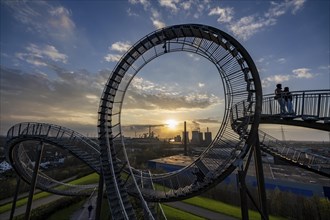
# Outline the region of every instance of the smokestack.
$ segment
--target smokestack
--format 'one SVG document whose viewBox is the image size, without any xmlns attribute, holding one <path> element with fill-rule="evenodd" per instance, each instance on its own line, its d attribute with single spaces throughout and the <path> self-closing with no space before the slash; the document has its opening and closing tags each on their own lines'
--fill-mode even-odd
<svg viewBox="0 0 330 220">
<path fill-rule="evenodd" d="M 186 121 L 184 121 L 184 155 L 187 156 L 187 140 L 186 125 Z"/>
</svg>

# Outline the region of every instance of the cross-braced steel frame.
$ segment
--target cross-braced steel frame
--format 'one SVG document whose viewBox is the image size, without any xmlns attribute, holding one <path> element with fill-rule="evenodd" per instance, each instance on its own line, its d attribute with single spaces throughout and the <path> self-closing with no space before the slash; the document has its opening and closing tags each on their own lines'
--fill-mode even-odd
<svg viewBox="0 0 330 220">
<path fill-rule="evenodd" d="M 213 27 L 196 24 L 185 24 L 167 27 L 156 31 L 144 37 L 134 45 L 125 53 L 112 72 L 105 86 L 100 102 L 98 123 L 99 135 L 99 144 L 94 143 L 71 130 L 59 126 L 36 123 L 23 123 L 13 127 L 8 132 L 8 159 L 14 164 L 15 168 L 26 181 L 36 183 L 39 188 L 59 194 L 64 193 L 49 186 L 56 181 L 29 167 L 30 159 L 20 144 L 28 140 L 35 140 L 52 144 L 67 149 L 76 156 L 84 161 L 93 169 L 100 173 L 100 189 L 105 183 L 112 219 L 135 219 L 136 216 L 128 196 L 129 194 L 140 198 L 142 206 L 145 211 L 145 217 L 153 220 L 154 216 L 148 206 L 148 202 L 166 202 L 184 199 L 200 194 L 220 182 L 237 168 L 241 167 L 242 195 L 248 192 L 244 183 L 244 171 L 250 162 L 251 155 L 254 154 L 259 188 L 259 196 L 260 212 L 264 219 L 268 219 L 263 182 L 263 177 L 258 135 L 258 128 L 261 111 L 262 95 L 261 83 L 255 64 L 248 53 L 239 42 L 224 32 Z M 191 164 L 177 171 L 159 174 L 131 167 L 125 147 L 121 124 L 121 112 L 127 88 L 137 73 L 151 61 L 162 55 L 174 52 L 185 52 L 198 54 L 211 62 L 217 69 L 222 82 L 225 96 L 225 107 L 222 123 L 216 136 L 213 141 L 201 155 Z M 78 191 L 72 190 L 64 191 L 69 194 L 80 194 L 82 186 Z M 242 167 L 242 160 L 249 153 L 248 163 Z M 246 212 L 246 204 L 244 200 L 242 210 Z M 77 143 L 85 148 L 77 148 Z"/>
<path fill-rule="evenodd" d="M 259 146 L 257 142 L 257 133 L 261 111 L 262 91 L 260 80 L 256 66 L 248 53 L 241 44 L 232 37 L 224 32 L 213 27 L 196 24 L 186 24 L 167 27 L 156 31 L 144 37 L 129 49 L 123 56 L 114 69 L 109 78 L 104 89 L 100 103 L 99 112 L 99 138 L 102 166 L 111 209 L 116 211 L 114 218 L 130 218 L 124 210 L 130 209 L 126 204 L 128 193 L 140 197 L 142 201 L 162 202 L 188 198 L 201 193 L 218 183 L 233 172 L 252 146 L 254 146 L 256 166 L 259 171 L 259 179 L 263 180 Z M 225 99 L 225 109 L 222 123 L 214 140 L 200 156 L 192 164 L 174 172 L 158 174 L 148 172 L 131 167 L 126 151 L 121 126 L 121 112 L 126 91 L 136 74 L 151 61 L 162 55 L 173 52 L 185 52 L 197 54 L 205 58 L 215 65 L 223 84 Z M 144 184 L 150 182 L 158 185 L 157 189 L 144 186 Z M 263 208 L 263 216 L 267 217 L 266 208 Z M 249 124 L 251 117 L 255 120 L 253 124 Z M 265 201 L 264 194 L 261 203 Z M 120 139 L 120 145 L 116 140 Z"/>
</svg>

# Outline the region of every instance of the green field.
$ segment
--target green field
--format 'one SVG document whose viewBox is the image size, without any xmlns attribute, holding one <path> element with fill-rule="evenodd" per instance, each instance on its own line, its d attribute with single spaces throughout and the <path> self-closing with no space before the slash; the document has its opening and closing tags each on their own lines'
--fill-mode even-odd
<svg viewBox="0 0 330 220">
<path fill-rule="evenodd" d="M 229 205 L 222 202 L 210 199 L 203 197 L 198 196 L 185 200 L 183 202 L 196 206 L 237 218 L 241 218 L 241 211 L 240 207 Z M 177 209 L 171 207 L 166 205 L 162 205 L 165 213 L 168 219 L 189 219 L 194 220 L 203 219 L 203 218 L 181 210 Z M 99 179 L 99 175 L 96 173 L 94 173 L 70 182 L 68 183 L 73 184 L 77 184 L 81 185 L 88 184 L 97 183 Z M 71 206 L 67 208 L 55 213 L 52 217 L 54 219 L 67 219 L 64 217 L 70 215 L 82 205 L 79 203 Z M 34 200 L 43 198 L 52 194 L 45 192 L 41 192 L 36 194 L 35 194 L 33 198 Z M 253 220 L 256 219 L 260 219 L 260 214 L 257 212 L 249 210 L 249 218 Z M 10 211 L 11 207 L 11 202 L 0 207 L 0 213 Z M 16 206 L 17 207 L 21 206 L 27 203 L 27 198 L 24 198 L 17 201 Z M 270 217 L 271 220 L 281 220 L 282 218 L 271 216 Z M 58 189 L 64 188 L 63 186 L 59 186 Z"/>
<path fill-rule="evenodd" d="M 209 199 L 204 197 L 197 196 L 186 200 L 183 200 L 183 202 L 196 206 L 220 213 L 237 218 L 241 218 L 241 211 L 240 207 L 233 206 L 216 200 Z M 255 211 L 249 210 L 249 219 L 254 220 L 262 219 L 259 213 Z M 279 217 L 269 216 L 269 220 L 280 220 L 285 219 Z"/>
<path fill-rule="evenodd" d="M 69 184 L 80 185 L 82 185 L 96 183 L 98 182 L 99 176 L 97 173 L 94 173 L 83 177 L 76 180 L 70 181 Z M 42 192 L 38 193 L 33 196 L 33 200 L 35 200 L 43 198 L 48 196 L 51 195 L 50 193 L 46 192 Z M 7 203 L 7 204 L 0 206 L 0 213 L 3 213 L 11 210 L 12 203 Z M 28 199 L 27 197 L 25 198 L 24 198 L 17 200 L 16 205 L 16 207 L 22 206 L 26 204 Z M 62 189 L 66 186 L 60 186 L 56 188 L 58 189 Z"/>
<path fill-rule="evenodd" d="M 166 205 L 162 205 L 162 207 L 166 216 L 167 219 L 169 220 L 173 219 L 174 220 L 187 220 L 185 219 L 194 220 L 204 220 L 205 218 L 197 216 L 187 212 L 176 209 Z"/>
</svg>

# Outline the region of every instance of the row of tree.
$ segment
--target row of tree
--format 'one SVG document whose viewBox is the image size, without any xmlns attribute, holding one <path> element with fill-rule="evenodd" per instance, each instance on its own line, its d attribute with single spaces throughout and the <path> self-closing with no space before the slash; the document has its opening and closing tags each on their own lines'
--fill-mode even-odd
<svg viewBox="0 0 330 220">
<path fill-rule="evenodd" d="M 330 201 L 326 198 L 322 198 L 315 196 L 311 197 L 307 197 L 298 195 L 288 192 L 283 192 L 278 189 L 273 190 L 269 190 L 266 192 L 267 196 L 267 202 L 269 214 L 282 217 L 288 219 L 311 220 L 309 219 L 318 220 L 330 220 Z M 240 206 L 240 195 L 235 186 L 222 183 L 216 187 L 211 189 L 202 195 L 204 196 L 230 204 L 237 206 Z M 253 196 L 254 201 L 258 202 L 257 191 L 255 188 L 249 188 L 249 190 Z M 248 204 L 249 209 L 256 210 L 256 208 L 250 200 Z"/>
</svg>

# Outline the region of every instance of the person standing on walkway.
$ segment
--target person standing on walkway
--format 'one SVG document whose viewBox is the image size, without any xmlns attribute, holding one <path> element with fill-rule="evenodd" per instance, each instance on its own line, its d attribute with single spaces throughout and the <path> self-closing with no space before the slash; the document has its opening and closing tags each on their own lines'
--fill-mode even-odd
<svg viewBox="0 0 330 220">
<path fill-rule="evenodd" d="M 91 204 L 88 206 L 88 210 L 89 214 L 88 218 L 90 218 L 92 210 L 93 210 L 93 206 Z"/>
<path fill-rule="evenodd" d="M 285 101 L 283 95 L 282 84 L 278 84 L 276 85 L 275 94 L 275 100 L 277 100 L 280 106 L 280 111 L 281 115 L 282 115 L 286 113 L 285 106 Z"/>
<path fill-rule="evenodd" d="M 285 100 L 285 105 L 287 109 L 287 112 L 290 114 L 294 114 L 294 112 L 292 106 L 292 95 L 290 91 L 289 92 L 289 87 L 285 87 L 283 92 L 284 102 Z"/>
</svg>

